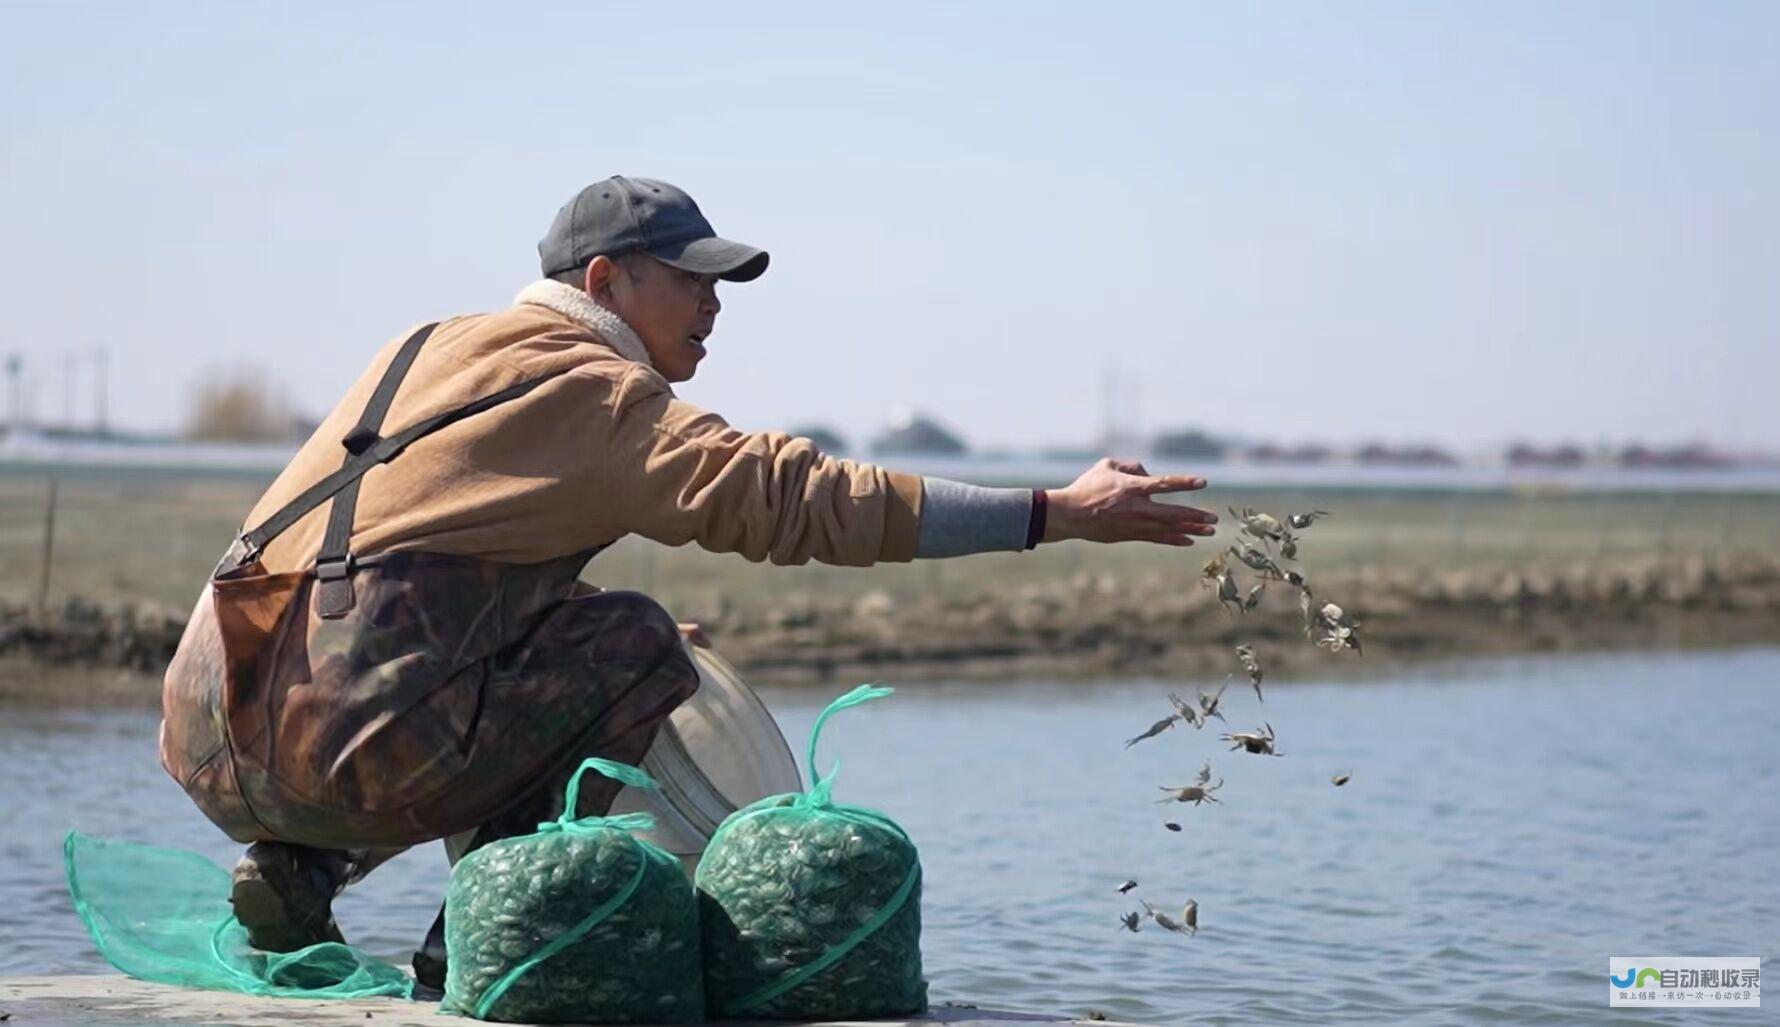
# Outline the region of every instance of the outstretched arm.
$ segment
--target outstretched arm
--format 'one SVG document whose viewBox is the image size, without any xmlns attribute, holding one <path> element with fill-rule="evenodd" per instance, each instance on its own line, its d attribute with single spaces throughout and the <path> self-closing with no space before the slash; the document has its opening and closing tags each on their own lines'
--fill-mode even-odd
<svg viewBox="0 0 1780 1027">
<path fill-rule="evenodd" d="M 1102 459 L 1067 487 L 1052 490 L 992 489 L 906 474 L 823 454 L 808 440 L 774 432 L 746 433 L 652 385 L 654 376 L 632 375 L 615 406 L 611 443 L 604 457 L 602 500 L 626 530 L 672 546 L 695 541 L 705 548 L 783 564 L 818 562 L 856 566 L 1027 547 L 1032 544 L 1076 538 L 1102 542 L 1141 541 L 1190 546 L 1192 535 L 1211 535 L 1216 516 L 1206 511 L 1155 501 L 1154 495 L 1203 488 L 1204 479 L 1193 476 L 1150 476 L 1140 464 Z"/>
<path fill-rule="evenodd" d="M 916 558 L 941 557 L 1031 548 L 1040 542 L 1055 542 L 1073 538 L 1101 542 L 1146 541 L 1179 546 L 1192 545 L 1192 537 L 1212 535 L 1218 517 L 1206 510 L 1155 501 L 1154 495 L 1204 488 L 1204 478 L 1187 475 L 1150 476 L 1142 464 L 1108 458 L 1097 462 L 1066 488 L 1039 490 L 977 487 L 934 477 L 922 478 L 923 493 Z"/>
</svg>

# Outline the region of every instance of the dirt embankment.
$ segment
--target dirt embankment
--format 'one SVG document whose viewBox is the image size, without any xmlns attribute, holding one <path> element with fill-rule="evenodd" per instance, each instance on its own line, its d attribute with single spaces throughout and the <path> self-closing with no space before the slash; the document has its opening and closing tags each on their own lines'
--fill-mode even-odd
<svg viewBox="0 0 1780 1027">
<path fill-rule="evenodd" d="M 1307 640 L 1293 588 L 1275 583 L 1256 611 L 1230 614 L 1196 581 L 1177 573 L 1137 578 L 1086 574 L 1043 584 L 946 588 L 945 594 L 900 600 L 885 592 L 830 597 L 794 593 L 717 612 L 701 621 L 721 651 L 755 682 L 781 684 L 1158 674 L 1214 678 L 1238 670 L 1230 647 L 1248 641 L 1271 675 L 1290 678 L 1296 669 L 1364 659 L 1366 665 L 1399 660 L 1533 652 L 1720 646 L 1780 642 L 1780 560 L 1715 561 L 1691 558 L 1669 562 L 1653 559 L 1525 570 L 1410 571 L 1385 567 L 1333 573 L 1313 581 L 1318 601 L 1337 601 L 1360 625 L 1364 657 L 1320 651 Z M 0 607 L 0 702 L 151 705 L 158 701 L 158 678 L 179 640 L 184 618 L 166 611 L 127 604 L 69 603 L 46 614 L 24 607 Z"/>
<path fill-rule="evenodd" d="M 1269 673 L 1285 677 L 1312 666 L 1322 674 L 1333 664 L 1358 667 L 1390 661 L 1533 652 L 1725 646 L 1780 642 L 1780 560 L 1717 562 L 1693 559 L 1673 563 L 1645 560 L 1533 570 L 1472 570 L 1423 573 L 1378 567 L 1325 575 L 1312 582 L 1318 602 L 1336 601 L 1358 622 L 1365 655 L 1321 651 L 1306 636 L 1295 589 L 1275 582 L 1257 610 L 1244 615 L 1228 614 L 1209 591 L 1175 573 L 1132 582 L 1085 574 L 1067 581 L 899 602 L 880 592 L 846 601 L 788 597 L 772 610 L 723 618 L 711 633 L 726 656 L 757 679 L 776 682 L 1142 675 L 1243 677 L 1231 647 L 1250 642 Z"/>
</svg>

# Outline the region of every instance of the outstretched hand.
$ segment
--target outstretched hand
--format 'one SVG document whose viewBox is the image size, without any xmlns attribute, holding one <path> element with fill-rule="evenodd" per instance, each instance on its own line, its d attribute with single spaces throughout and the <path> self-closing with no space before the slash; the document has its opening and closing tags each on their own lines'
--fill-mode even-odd
<svg viewBox="0 0 1780 1027">
<path fill-rule="evenodd" d="M 1150 475 L 1141 463 L 1104 457 L 1065 488 L 1046 490 L 1047 505 L 1044 542 L 1078 539 L 1099 542 L 1143 541 L 1176 546 L 1192 546 L 1192 536 L 1212 536 L 1218 517 L 1212 512 L 1188 506 L 1159 502 L 1151 497 L 1161 494 L 1196 490 L 1206 487 L 1205 478 L 1192 475 Z"/>
</svg>

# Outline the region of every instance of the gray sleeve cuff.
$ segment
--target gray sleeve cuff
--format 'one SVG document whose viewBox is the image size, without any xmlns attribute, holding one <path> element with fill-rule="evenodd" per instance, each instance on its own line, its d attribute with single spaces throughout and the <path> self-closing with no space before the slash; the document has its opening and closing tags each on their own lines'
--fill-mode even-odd
<svg viewBox="0 0 1780 1027">
<path fill-rule="evenodd" d="M 923 494 L 917 535 L 916 558 L 951 557 L 991 551 L 1024 551 L 1032 512 L 1032 490 L 1020 488 L 986 488 L 935 477 L 923 476 Z"/>
</svg>

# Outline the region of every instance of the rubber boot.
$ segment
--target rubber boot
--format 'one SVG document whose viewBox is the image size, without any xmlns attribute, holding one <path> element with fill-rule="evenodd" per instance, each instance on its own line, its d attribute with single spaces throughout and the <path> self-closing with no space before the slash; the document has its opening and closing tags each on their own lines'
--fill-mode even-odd
<svg viewBox="0 0 1780 1027">
<path fill-rule="evenodd" d="M 442 906 L 427 934 L 421 948 L 415 951 L 411 960 L 417 983 L 433 990 L 444 992 L 447 967 L 447 953 L 445 941 L 445 910 Z"/>
<path fill-rule="evenodd" d="M 231 900 L 236 917 L 247 930 L 249 944 L 262 951 L 289 952 L 323 942 L 345 942 L 331 912 L 331 901 L 345 885 L 351 867 L 345 853 L 272 842 L 261 842 L 251 845 L 232 872 Z"/>
</svg>

